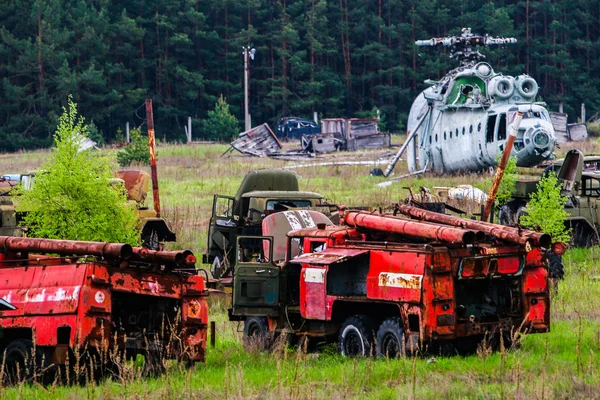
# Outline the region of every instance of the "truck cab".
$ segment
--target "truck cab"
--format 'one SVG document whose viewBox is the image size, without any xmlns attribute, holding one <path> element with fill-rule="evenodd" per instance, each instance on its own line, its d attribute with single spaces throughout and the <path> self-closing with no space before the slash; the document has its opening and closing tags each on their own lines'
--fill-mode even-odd
<svg viewBox="0 0 600 400">
<path fill-rule="evenodd" d="M 260 236 L 262 231 L 262 221 L 266 216 L 281 211 L 297 209 L 309 209 L 318 210 L 330 215 L 337 217 L 337 207 L 326 203 L 324 198 L 319 193 L 300 191 L 297 175 L 291 171 L 274 169 L 251 171 L 246 175 L 235 196 L 214 195 L 212 213 L 208 231 L 207 253 L 203 255 L 203 263 L 212 265 L 211 271 L 214 278 L 220 278 L 229 277 L 236 260 L 235 249 L 237 237 L 243 235 Z"/>
</svg>

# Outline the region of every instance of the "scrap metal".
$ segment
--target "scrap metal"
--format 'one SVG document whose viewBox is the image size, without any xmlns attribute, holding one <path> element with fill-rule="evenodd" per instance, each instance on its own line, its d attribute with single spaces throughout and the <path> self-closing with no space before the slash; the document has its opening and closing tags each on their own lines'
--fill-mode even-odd
<svg viewBox="0 0 600 400">
<path fill-rule="evenodd" d="M 276 136 L 266 123 L 241 133 L 240 133 L 237 139 L 231 143 L 231 148 L 235 149 L 244 154 L 257 157 L 263 157 L 268 156 L 272 153 L 276 153 L 282 149 L 282 145 Z"/>
<path fill-rule="evenodd" d="M 507 242 L 527 246 L 533 245 L 548 248 L 551 244 L 551 237 L 547 234 L 511 227 L 480 221 L 476 221 L 430 211 L 407 205 L 398 205 L 396 210 L 402 214 L 421 220 L 449 225 L 466 229 L 470 229 L 484 232 Z"/>
</svg>

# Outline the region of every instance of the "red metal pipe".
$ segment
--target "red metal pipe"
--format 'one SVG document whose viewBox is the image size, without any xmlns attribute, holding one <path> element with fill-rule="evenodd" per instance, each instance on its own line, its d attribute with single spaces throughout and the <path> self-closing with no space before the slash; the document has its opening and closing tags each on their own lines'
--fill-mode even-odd
<svg viewBox="0 0 600 400">
<path fill-rule="evenodd" d="M 497 237 L 502 240 L 525 246 L 528 242 L 531 245 L 538 245 L 547 249 L 551 244 L 551 239 L 550 235 L 526 230 L 520 230 L 516 228 L 479 221 L 475 221 L 453 216 L 438 213 L 406 205 L 399 205 L 397 208 L 400 213 L 417 219 L 459 227 L 465 229 L 472 229 L 481 231 Z"/>
<path fill-rule="evenodd" d="M 194 266 L 196 262 L 196 257 L 190 250 L 176 251 L 157 251 L 145 249 L 146 248 L 137 247 L 133 249 L 132 261 L 136 261 L 157 264 L 174 264 L 184 266 Z"/>
<path fill-rule="evenodd" d="M 345 214 L 345 223 L 349 226 L 400 234 L 410 236 L 454 243 L 472 244 L 476 239 L 476 233 L 470 230 L 461 229 L 442 225 L 430 224 L 423 223 L 404 218 L 387 215 L 377 215 L 350 211 Z"/>
<path fill-rule="evenodd" d="M 62 256 L 72 256 L 70 255 L 83 256 L 87 255 L 99 257 L 125 260 L 130 258 L 133 253 L 132 247 L 127 244 L 123 244 L 99 242 L 93 242 L 62 240 L 31 238 L 0 236 L 0 250 L 12 252 L 28 252 L 45 254 L 50 253 L 58 254 Z"/>
</svg>

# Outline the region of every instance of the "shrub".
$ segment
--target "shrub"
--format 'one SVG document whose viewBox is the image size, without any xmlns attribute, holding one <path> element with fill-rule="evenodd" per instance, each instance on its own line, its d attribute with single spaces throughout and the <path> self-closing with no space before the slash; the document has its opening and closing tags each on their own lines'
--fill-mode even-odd
<svg viewBox="0 0 600 400">
<path fill-rule="evenodd" d="M 147 140 L 142 136 L 140 128 L 137 127 L 130 130 L 130 143 L 117 153 L 117 161 L 121 167 L 126 167 L 130 165 L 134 162 L 148 165 L 150 160 L 150 154 Z"/>
<path fill-rule="evenodd" d="M 590 123 L 586 124 L 589 136 L 592 137 L 598 137 L 600 140 L 600 124 L 598 123 Z"/>
<path fill-rule="evenodd" d="M 42 238 L 118 242 L 137 245 L 139 236 L 137 212 L 127 202 L 126 194 L 120 186 L 114 185 L 109 162 L 94 151 L 80 151 L 79 146 L 82 137 L 87 137 L 87 130 L 83 118 L 77 117 L 77 106 L 69 99 L 68 109 L 64 109 L 54 136 L 55 150 L 42 166 L 44 172 L 36 174 L 33 186 L 30 190 L 22 190 L 18 207 L 27 212 L 23 222 L 29 229 L 30 236 Z"/>
<path fill-rule="evenodd" d="M 224 97 L 220 96 L 216 104 L 215 109 L 208 112 L 208 116 L 203 125 L 205 134 L 208 139 L 215 140 L 225 140 L 227 141 L 237 136 L 239 132 L 238 127 L 238 120 L 230 113 L 229 106 Z"/>
<path fill-rule="evenodd" d="M 503 178 L 498 189 L 496 196 L 496 203 L 498 208 L 507 203 L 512 197 L 512 193 L 515 186 L 517 182 L 518 177 L 516 173 L 517 161 L 517 157 L 512 156 L 508 160 L 504 173 Z M 500 162 L 501 154 L 497 161 Z"/>
<path fill-rule="evenodd" d="M 552 171 L 541 179 L 538 183 L 536 192 L 532 194 L 531 199 L 527 205 L 526 209 L 527 213 L 522 216 L 520 221 L 523 226 L 551 235 L 553 241 L 570 242 L 570 231 L 565 227 L 564 220 L 568 215 L 564 208 L 567 198 L 561 195 L 561 191 L 556 174 Z"/>
</svg>

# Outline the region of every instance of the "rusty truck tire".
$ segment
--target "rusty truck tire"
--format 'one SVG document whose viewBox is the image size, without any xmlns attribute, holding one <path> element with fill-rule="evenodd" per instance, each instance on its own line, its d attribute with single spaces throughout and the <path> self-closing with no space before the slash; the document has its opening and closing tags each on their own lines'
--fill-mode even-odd
<svg viewBox="0 0 600 400">
<path fill-rule="evenodd" d="M 341 355 L 345 357 L 367 357 L 372 354 L 373 344 L 373 330 L 374 324 L 371 319 L 363 315 L 355 315 L 347 318 L 340 329 L 339 338 L 339 346 Z"/>
<path fill-rule="evenodd" d="M 271 332 L 269 332 L 268 321 L 266 317 L 258 317 L 255 316 L 251 317 L 247 317 L 244 323 L 243 339 L 244 347 L 248 349 L 258 348 L 260 350 L 267 350 L 270 346 L 272 342 Z"/>
<path fill-rule="evenodd" d="M 3 381 L 9 385 L 13 385 L 25 382 L 37 381 L 43 384 L 48 384 L 50 377 L 48 371 L 51 364 L 51 353 L 44 348 L 38 346 L 34 348 L 32 341 L 27 339 L 18 339 L 10 342 L 7 346 L 4 352 L 5 359 L 4 361 L 5 367 Z M 35 351 L 35 359 L 33 356 Z"/>
<path fill-rule="evenodd" d="M 402 321 L 397 317 L 389 318 L 382 322 L 377 332 L 376 339 L 376 353 L 378 357 L 392 358 L 403 357 L 406 355 L 406 347 L 405 336 Z"/>
</svg>

